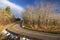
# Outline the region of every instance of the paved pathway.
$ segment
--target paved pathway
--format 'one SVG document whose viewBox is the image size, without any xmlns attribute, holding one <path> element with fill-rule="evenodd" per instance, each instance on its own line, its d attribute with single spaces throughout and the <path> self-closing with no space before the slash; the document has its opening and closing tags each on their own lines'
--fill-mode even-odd
<svg viewBox="0 0 60 40">
<path fill-rule="evenodd" d="M 39 32 L 29 30 L 21 28 L 19 24 L 16 24 L 12 27 L 8 27 L 7 30 L 8 31 L 16 34 L 28 36 L 40 39 L 47 40 L 60 40 L 60 34 L 53 34 L 49 33 Z"/>
</svg>

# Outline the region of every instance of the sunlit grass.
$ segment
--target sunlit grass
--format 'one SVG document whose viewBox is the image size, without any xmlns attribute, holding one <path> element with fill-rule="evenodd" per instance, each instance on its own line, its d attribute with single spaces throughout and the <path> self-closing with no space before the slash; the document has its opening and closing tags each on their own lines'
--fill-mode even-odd
<svg viewBox="0 0 60 40">
<path fill-rule="evenodd" d="M 28 29 L 37 31 L 41 31 L 40 32 L 42 31 L 45 32 L 56 33 L 60 33 L 60 15 L 59 17 L 55 10 L 54 5 L 50 5 L 48 2 L 48 5 L 47 3 L 45 7 L 43 3 L 39 6 L 40 5 L 33 7 L 35 6 L 28 6 L 26 10 L 23 14 L 23 18 L 24 24 L 23 24 L 27 30 Z"/>
<path fill-rule="evenodd" d="M 9 5 L 8 7 L 7 7 L 4 9 L 0 9 L 0 32 L 4 29 L 9 25 L 12 24 L 14 19 L 12 18 L 14 18 L 12 14 L 11 13 Z"/>
</svg>

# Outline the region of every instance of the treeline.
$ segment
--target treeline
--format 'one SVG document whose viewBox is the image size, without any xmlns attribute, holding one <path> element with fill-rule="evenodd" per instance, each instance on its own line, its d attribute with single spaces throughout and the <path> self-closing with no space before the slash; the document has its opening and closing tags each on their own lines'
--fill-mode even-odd
<svg viewBox="0 0 60 40">
<path fill-rule="evenodd" d="M 26 26 L 26 28 L 34 30 L 38 30 L 39 32 L 39 30 L 44 31 L 59 31 L 60 29 L 60 19 L 55 10 L 54 5 L 48 4 L 46 4 L 46 5 L 42 3 L 39 7 L 39 5 L 34 7 L 35 6 L 29 6 L 27 7 L 25 12 L 23 14 L 24 26 Z"/>
<path fill-rule="evenodd" d="M 12 20 L 13 22 L 13 15 L 11 14 L 11 10 L 9 6 L 8 6 L 4 9 L 0 9 L 0 25 L 5 25 L 11 22 Z"/>
</svg>

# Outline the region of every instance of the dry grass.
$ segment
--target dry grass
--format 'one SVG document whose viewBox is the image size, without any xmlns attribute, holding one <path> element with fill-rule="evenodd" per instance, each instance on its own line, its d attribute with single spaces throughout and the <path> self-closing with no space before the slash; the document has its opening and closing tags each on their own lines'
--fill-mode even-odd
<svg viewBox="0 0 60 40">
<path fill-rule="evenodd" d="M 6 24 L 8 25 L 0 25 L 0 32 L 2 32 L 2 30 L 3 30 L 8 27 L 9 27 L 15 23 L 16 22 L 12 22 L 10 23 Z"/>
<path fill-rule="evenodd" d="M 6 26 L 12 23 L 13 23 L 14 19 L 13 20 L 13 15 L 10 13 L 12 12 L 5 9 L 0 9 L 0 33 L 5 27 L 6 29 Z M 7 9 L 11 10 L 8 8 L 7 8 Z M 7 11 L 8 11 L 8 12 L 7 13 Z"/>
<path fill-rule="evenodd" d="M 34 25 L 34 27 L 31 25 L 27 25 L 25 24 L 26 27 L 24 28 L 31 30 L 40 32 L 44 32 L 55 33 L 60 33 L 60 27 L 58 26 L 59 27 L 52 25 L 46 25 L 48 26 L 44 25 L 40 25 L 39 27 L 36 25 Z"/>
<path fill-rule="evenodd" d="M 23 15 L 24 24 L 22 25 L 27 26 L 25 28 L 37 31 L 41 31 L 48 32 L 56 33 L 60 33 L 60 18 L 57 14 L 55 10 L 53 5 L 51 5 L 48 3 L 45 7 L 44 4 L 41 4 L 39 8 L 39 6 L 35 7 L 28 6 L 26 10 L 23 14 Z"/>
</svg>

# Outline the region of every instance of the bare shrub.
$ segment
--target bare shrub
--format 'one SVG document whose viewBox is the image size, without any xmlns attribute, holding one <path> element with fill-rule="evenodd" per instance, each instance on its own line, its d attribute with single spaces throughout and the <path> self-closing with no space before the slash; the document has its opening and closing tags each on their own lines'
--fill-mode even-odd
<svg viewBox="0 0 60 40">
<path fill-rule="evenodd" d="M 11 14 L 10 7 L 8 8 L 7 6 L 6 9 L 0 9 L 0 25 L 5 25 L 11 22 L 13 20 L 13 15 Z M 7 9 L 7 10 L 6 10 Z"/>
<path fill-rule="evenodd" d="M 60 22 L 58 23 L 58 19 L 60 21 L 60 19 L 57 17 L 59 17 L 56 13 L 53 5 L 49 4 L 49 3 L 45 5 L 45 4 L 42 3 L 40 6 L 34 6 L 36 7 L 32 6 L 28 6 L 26 10 L 23 14 L 24 25 L 29 28 L 33 29 L 34 30 L 39 30 L 37 31 L 41 30 L 39 31 L 44 30 L 42 31 L 48 30 L 49 31 L 55 27 L 56 28 L 57 26 L 58 28 L 58 25 Z M 54 27 L 52 27 L 53 25 Z"/>
</svg>

